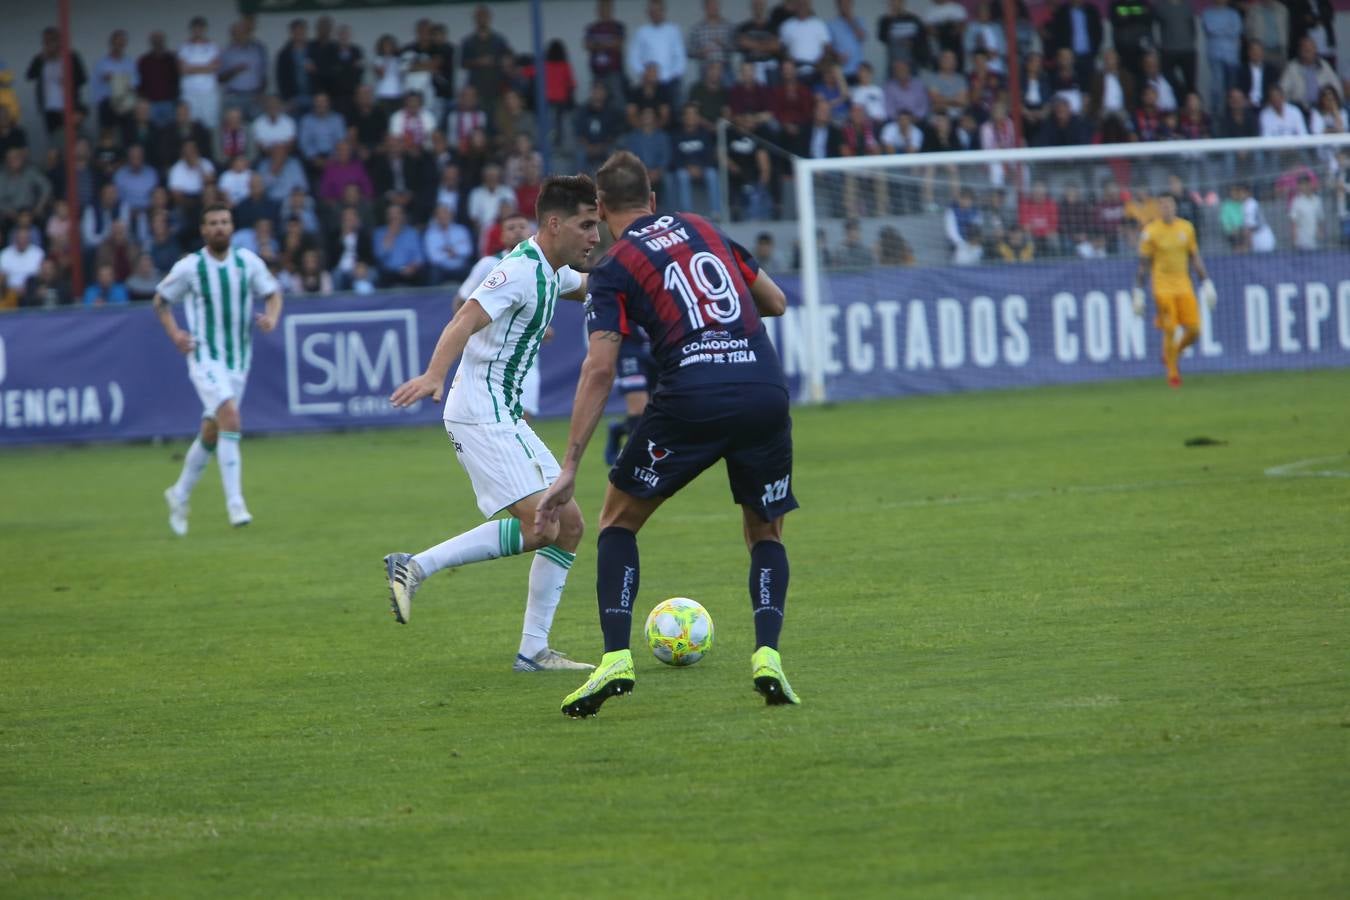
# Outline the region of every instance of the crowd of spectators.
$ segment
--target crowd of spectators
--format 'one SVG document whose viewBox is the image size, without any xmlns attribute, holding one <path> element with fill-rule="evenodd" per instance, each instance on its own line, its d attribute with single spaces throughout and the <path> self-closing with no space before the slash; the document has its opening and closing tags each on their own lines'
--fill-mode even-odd
<svg viewBox="0 0 1350 900">
<path fill-rule="evenodd" d="M 1345 132 L 1345 85 L 1337 78 L 1335 36 L 1327 0 L 1213 0 L 1199 16 L 1186 0 L 1062 0 L 1030 14 L 1022 0 L 938 0 L 919 16 L 892 0 L 875 22 L 862 22 L 848 0 L 819 15 L 812 0 L 750 0 L 727 19 L 718 0 L 703 0 L 703 18 L 687 32 L 668 20 L 663 0 L 649 0 L 642 23 L 618 21 L 611 0 L 600 0 L 580 48 L 553 39 L 544 54 L 545 108 L 535 108 L 533 55 L 519 56 L 484 4 L 475 9 L 473 30 L 453 42 L 446 26 L 423 18 L 407 38 L 387 34 L 362 41 L 328 15 L 291 21 L 284 45 L 270 50 L 259 41 L 249 15 L 233 22 L 220 42 L 205 18 L 193 18 L 177 47 L 159 30 L 135 56 L 128 33 L 117 29 L 92 69 L 73 55 L 75 120 L 67 124 L 59 34 L 49 27 L 26 72 L 47 136 L 25 134 L 13 77 L 0 81 L 0 305 L 101 304 L 145 298 L 176 258 L 199 247 L 197 210 L 221 201 L 233 208 L 238 244 L 254 250 L 277 271 L 290 294 L 438 284 L 464 277 L 479 254 L 497 250 L 499 217 L 517 209 L 531 214 L 546 165 L 534 139 L 544 125 L 555 170 L 594 169 L 616 146 L 634 150 L 647 164 L 661 204 L 742 220 L 783 216 L 790 156 L 824 157 L 1199 138 Z M 913 260 L 913 251 L 893 226 L 868 247 L 855 232 L 857 217 L 925 212 L 942 218 L 955 261 L 1112 253 L 1150 208 L 1148 187 L 1113 182 L 1051 187 L 1015 167 L 997 167 L 992 189 L 975 192 L 952 168 L 932 167 L 912 184 L 841 178 L 835 213 L 849 221 L 835 257 L 849 265 Z M 1344 170 L 1332 158 L 1322 171 L 1297 172 L 1286 192 L 1300 247 L 1306 247 L 1312 197 L 1338 187 L 1344 213 Z M 1225 235 L 1237 249 L 1261 250 L 1267 243 L 1241 185 L 1214 203 Z M 71 225 L 77 225 L 89 287 L 81 298 L 69 297 Z M 76 208 L 70 208 L 59 137 L 67 125 L 75 129 Z M 1007 40 L 1001 2 L 1014 2 L 1015 48 Z M 730 120 L 725 161 L 718 159 L 715 126 Z M 569 56 L 584 52 L 589 81 L 583 90 Z M 719 161 L 728 173 L 730 210 L 720 208 Z M 1024 127 L 1020 139 L 1009 111 L 1019 99 Z M 1020 60 L 1018 84 L 1008 84 L 1010 52 Z M 1175 196 L 1194 204 L 1195 192 L 1181 184 Z"/>
</svg>

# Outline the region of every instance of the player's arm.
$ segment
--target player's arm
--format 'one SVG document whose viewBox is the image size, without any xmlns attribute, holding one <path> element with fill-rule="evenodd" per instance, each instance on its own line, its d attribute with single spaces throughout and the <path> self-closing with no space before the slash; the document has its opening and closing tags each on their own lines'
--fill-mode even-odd
<svg viewBox="0 0 1350 900">
<path fill-rule="evenodd" d="M 280 290 L 274 290 L 267 296 L 264 306 L 264 312 L 255 316 L 255 322 L 260 331 L 267 333 L 272 331 L 278 323 L 281 315 L 283 304 L 283 297 Z"/>
<path fill-rule="evenodd" d="M 575 301 L 585 301 L 588 287 L 588 275 L 585 273 L 577 273 L 581 279 L 579 287 L 560 294 L 561 299 Z"/>
<path fill-rule="evenodd" d="M 545 493 L 536 510 L 536 525 L 541 527 L 545 523 L 558 520 L 560 510 L 573 498 L 577 470 L 589 442 L 604 412 L 604 408 L 613 386 L 622 338 L 618 331 L 593 331 L 590 336 L 588 352 L 582 366 L 574 402 L 567 443 L 567 451 L 558 477 Z"/>
<path fill-rule="evenodd" d="M 166 333 L 179 351 L 184 354 L 191 353 L 195 346 L 195 341 L 190 334 L 179 326 L 173 313 L 170 302 L 157 291 L 153 298 L 153 306 L 155 313 Z"/>
<path fill-rule="evenodd" d="M 755 279 L 750 285 L 751 294 L 757 310 L 761 316 L 777 317 L 783 315 L 786 309 L 786 297 L 782 290 L 762 268 Z"/>
<path fill-rule="evenodd" d="M 469 338 L 475 333 L 488 325 L 492 320 L 477 300 L 470 298 L 456 313 L 442 331 L 428 366 L 422 374 L 409 380 L 394 391 L 389 400 L 395 407 L 406 407 L 426 397 L 439 402 L 443 394 L 444 384 L 451 365 L 460 357 Z"/>
<path fill-rule="evenodd" d="M 1197 275 L 1201 279 L 1200 298 L 1211 310 L 1217 305 L 1217 290 L 1209 274 L 1197 247 L 1193 246 L 1190 252 L 1190 261 Z"/>
</svg>

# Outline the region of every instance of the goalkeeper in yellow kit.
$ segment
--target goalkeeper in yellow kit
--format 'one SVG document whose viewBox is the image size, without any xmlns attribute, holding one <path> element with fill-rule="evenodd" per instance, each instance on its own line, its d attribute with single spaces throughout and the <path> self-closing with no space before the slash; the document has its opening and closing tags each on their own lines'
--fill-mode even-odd
<svg viewBox="0 0 1350 900">
<path fill-rule="evenodd" d="M 1200 317 L 1190 272 L 1191 264 L 1201 280 L 1200 296 L 1208 307 L 1213 309 L 1217 301 L 1217 292 L 1199 254 L 1194 228 L 1190 222 L 1177 218 L 1175 199 L 1165 195 L 1159 199 L 1159 216 L 1144 227 L 1140 242 L 1140 261 L 1133 293 L 1133 304 L 1136 315 L 1142 315 L 1145 307 L 1144 285 L 1147 269 L 1152 268 L 1152 287 L 1157 313 L 1154 324 L 1163 334 L 1163 360 L 1166 367 L 1169 385 L 1175 388 L 1181 384 L 1178 362 L 1181 353 L 1198 339 L 1200 331 Z"/>
</svg>

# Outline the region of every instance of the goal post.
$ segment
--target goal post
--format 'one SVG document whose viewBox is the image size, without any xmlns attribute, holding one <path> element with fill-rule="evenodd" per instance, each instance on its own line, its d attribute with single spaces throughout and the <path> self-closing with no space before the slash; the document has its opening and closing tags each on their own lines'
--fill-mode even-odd
<svg viewBox="0 0 1350 900">
<path fill-rule="evenodd" d="M 1175 195 L 1179 216 L 1194 222 L 1201 254 L 1220 294 L 1215 310 L 1202 309 L 1202 340 L 1181 361 L 1185 372 L 1350 366 L 1350 134 L 1299 137 L 1182 141 L 794 160 L 794 182 L 800 267 L 794 284 L 799 301 L 784 320 L 770 324 L 801 403 L 814 403 L 877 396 L 1161 375 L 1161 337 L 1153 326 L 1152 304 L 1141 318 L 1132 307 L 1141 226 L 1157 216 L 1162 195 Z"/>
</svg>

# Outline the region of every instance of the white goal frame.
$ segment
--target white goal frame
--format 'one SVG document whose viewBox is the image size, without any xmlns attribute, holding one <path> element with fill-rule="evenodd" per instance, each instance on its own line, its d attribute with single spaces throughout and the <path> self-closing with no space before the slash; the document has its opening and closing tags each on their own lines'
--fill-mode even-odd
<svg viewBox="0 0 1350 900">
<path fill-rule="evenodd" d="M 916 169 L 953 163 L 965 167 L 1002 163 L 1101 161 L 1124 158 L 1143 159 L 1152 157 L 1252 151 L 1276 151 L 1350 147 L 1350 134 L 1326 134 L 1291 137 L 1189 140 L 978 151 L 965 151 L 815 159 L 794 157 L 794 185 L 799 235 L 801 292 L 805 329 L 809 336 L 799 403 L 814 404 L 826 403 L 824 329 L 820 283 L 820 249 L 818 245 L 815 191 L 817 174 Z"/>
</svg>

